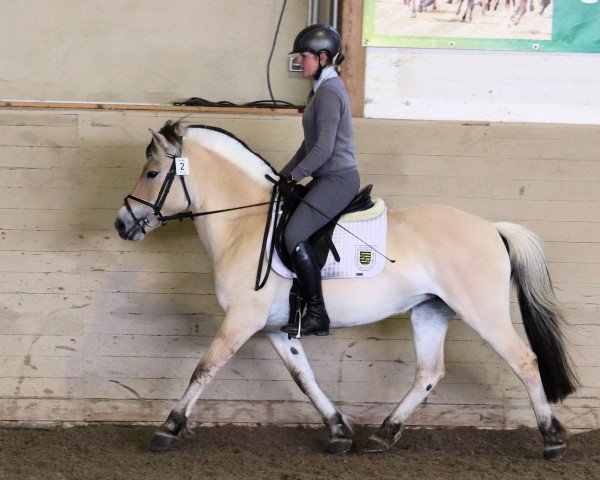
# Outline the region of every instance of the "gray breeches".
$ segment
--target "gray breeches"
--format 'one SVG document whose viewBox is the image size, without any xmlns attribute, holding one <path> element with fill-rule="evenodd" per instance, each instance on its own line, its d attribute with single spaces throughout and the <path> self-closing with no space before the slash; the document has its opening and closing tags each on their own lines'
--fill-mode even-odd
<svg viewBox="0 0 600 480">
<path fill-rule="evenodd" d="M 315 178 L 310 184 L 310 188 L 304 199 L 307 203 L 301 202 L 289 221 L 284 234 L 284 239 L 287 251 L 291 254 L 294 248 L 301 242 L 307 241 L 309 237 L 321 228 L 344 209 L 352 200 L 359 190 L 360 184 L 359 174 L 355 169 L 344 173 L 323 175 Z M 310 208 L 308 204 L 316 208 Z"/>
</svg>

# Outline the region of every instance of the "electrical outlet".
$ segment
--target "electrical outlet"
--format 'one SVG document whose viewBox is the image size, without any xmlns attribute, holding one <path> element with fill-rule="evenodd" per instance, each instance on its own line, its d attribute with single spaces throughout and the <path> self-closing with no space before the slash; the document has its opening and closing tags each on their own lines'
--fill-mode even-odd
<svg viewBox="0 0 600 480">
<path fill-rule="evenodd" d="M 296 58 L 297 57 L 290 57 L 289 60 L 288 71 L 291 72 L 300 72 L 302 71 L 301 66 L 297 63 Z"/>
</svg>

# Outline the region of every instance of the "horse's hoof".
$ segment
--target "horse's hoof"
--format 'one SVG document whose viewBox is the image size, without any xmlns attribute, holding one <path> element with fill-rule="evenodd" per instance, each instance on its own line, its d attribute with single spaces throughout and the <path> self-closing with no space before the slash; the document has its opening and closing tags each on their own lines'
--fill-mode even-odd
<svg viewBox="0 0 600 480">
<path fill-rule="evenodd" d="M 347 453 L 351 450 L 353 443 L 352 439 L 342 438 L 333 438 L 335 439 L 330 439 L 327 447 L 326 452 L 333 455 L 341 455 Z"/>
<path fill-rule="evenodd" d="M 566 450 L 566 443 L 560 443 L 553 445 L 546 445 L 544 449 L 544 460 L 559 460 L 564 454 Z"/>
<path fill-rule="evenodd" d="M 178 436 L 168 432 L 158 430 L 155 434 L 150 444 L 150 449 L 154 451 L 164 451 L 169 449 L 177 440 Z"/>
<path fill-rule="evenodd" d="M 370 436 L 364 449 L 365 452 L 370 453 L 377 453 L 387 451 L 390 447 L 387 442 L 379 437 L 374 435 Z"/>
</svg>

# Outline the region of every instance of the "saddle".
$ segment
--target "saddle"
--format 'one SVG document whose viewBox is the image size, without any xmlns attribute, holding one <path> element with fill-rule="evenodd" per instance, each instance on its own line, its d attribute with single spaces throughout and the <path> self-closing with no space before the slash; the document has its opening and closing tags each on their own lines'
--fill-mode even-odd
<svg viewBox="0 0 600 480">
<path fill-rule="evenodd" d="M 338 221 L 342 216 L 348 214 L 366 210 L 374 206 L 371 196 L 373 185 L 369 184 L 360 190 L 348 206 L 323 227 L 312 235 L 308 241 L 312 248 L 320 268 L 323 268 L 330 251 L 336 261 L 340 261 L 339 255 L 332 240 L 333 232 Z M 303 185 L 298 184 L 294 186 L 294 193 L 298 198 L 291 202 L 284 202 L 282 213 L 279 219 L 276 227 L 274 236 L 275 248 L 283 265 L 290 270 L 293 271 L 292 263 L 283 240 L 283 235 L 288 222 L 297 207 L 300 203 L 300 199 L 306 195 L 308 188 Z"/>
<path fill-rule="evenodd" d="M 336 261 L 340 262 L 340 257 L 332 240 L 334 230 L 337 222 L 344 215 L 371 209 L 374 205 L 371 196 L 373 185 L 369 184 L 360 190 L 348 206 L 328 223 L 310 237 L 308 241 L 312 248 L 320 268 L 324 266 L 330 251 Z M 309 189 L 297 183 L 294 187 L 294 196 L 297 198 L 290 202 L 284 202 L 282 213 L 277 223 L 274 234 L 273 242 L 282 263 L 288 270 L 293 271 L 293 266 L 283 240 L 283 235 L 288 222 L 297 207 Z M 292 284 L 289 295 L 289 311 L 288 324 L 294 324 L 298 322 L 306 305 L 306 301 L 302 297 L 300 286 L 297 278 L 293 278 Z"/>
</svg>

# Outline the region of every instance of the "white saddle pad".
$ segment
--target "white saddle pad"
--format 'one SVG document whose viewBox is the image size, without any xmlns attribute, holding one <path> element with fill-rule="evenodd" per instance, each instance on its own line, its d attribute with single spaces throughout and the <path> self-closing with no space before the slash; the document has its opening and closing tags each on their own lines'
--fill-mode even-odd
<svg viewBox="0 0 600 480">
<path fill-rule="evenodd" d="M 385 254 L 387 233 L 387 209 L 382 199 L 376 199 L 372 208 L 362 212 L 357 212 L 342 216 L 339 222 L 345 228 L 361 239 L 360 240 L 336 225 L 333 234 L 333 242 L 340 256 L 340 263 L 336 262 L 331 251 L 322 270 L 322 279 L 373 277 L 382 272 L 385 265 L 385 258 L 374 250 Z M 295 277 L 294 273 L 285 267 L 275 251 L 273 258 L 272 267 L 275 272 L 287 278 Z"/>
</svg>

